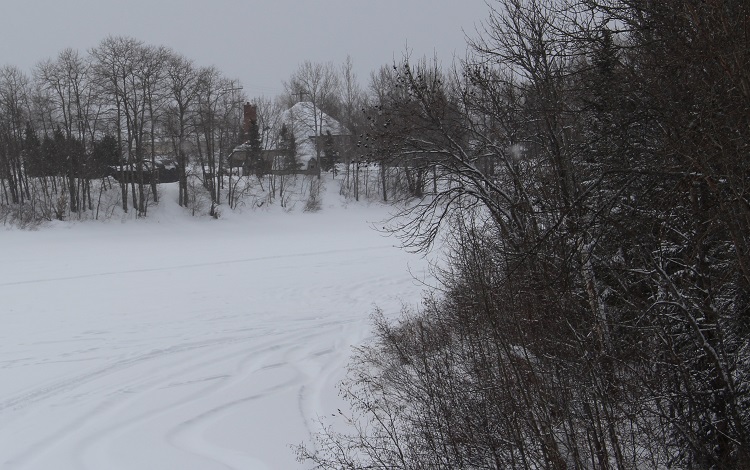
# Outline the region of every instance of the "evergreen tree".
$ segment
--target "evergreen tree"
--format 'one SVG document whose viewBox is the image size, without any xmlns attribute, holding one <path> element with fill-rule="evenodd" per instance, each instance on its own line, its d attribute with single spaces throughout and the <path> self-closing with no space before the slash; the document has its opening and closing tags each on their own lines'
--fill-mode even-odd
<svg viewBox="0 0 750 470">
<path fill-rule="evenodd" d="M 24 142 L 25 165 L 28 176 L 43 176 L 43 171 L 41 156 L 41 143 L 36 133 L 33 129 L 30 123 L 27 123 L 25 131 Z"/>
<path fill-rule="evenodd" d="M 259 128 L 256 121 L 251 121 L 247 135 L 247 139 L 245 145 L 249 147 L 248 164 L 252 172 L 259 174 L 265 173 L 265 165 L 262 156 L 262 146 Z"/>
<path fill-rule="evenodd" d="M 41 148 L 42 170 L 44 175 L 51 176 L 60 176 L 63 172 L 63 163 L 61 158 L 61 154 L 63 146 L 62 143 L 64 139 L 62 132 L 59 128 L 56 128 L 52 136 L 49 135 L 45 135 L 42 141 Z"/>
<path fill-rule="evenodd" d="M 121 160 L 120 153 L 116 137 L 108 134 L 103 137 L 99 140 L 94 142 L 92 154 L 92 160 L 94 165 L 97 170 L 103 170 L 107 166 L 115 166 L 119 165 Z"/>
<path fill-rule="evenodd" d="M 297 151 L 296 140 L 293 132 L 290 132 L 285 123 L 283 124 L 279 136 L 279 143 L 278 148 L 281 152 L 282 160 L 281 165 L 283 170 L 296 170 L 301 166 L 297 161 Z"/>
<path fill-rule="evenodd" d="M 326 135 L 323 141 L 323 156 L 321 164 L 322 169 L 326 171 L 330 170 L 335 169 L 335 164 L 338 158 L 338 153 L 336 149 L 334 140 L 330 130 L 326 130 Z"/>
</svg>

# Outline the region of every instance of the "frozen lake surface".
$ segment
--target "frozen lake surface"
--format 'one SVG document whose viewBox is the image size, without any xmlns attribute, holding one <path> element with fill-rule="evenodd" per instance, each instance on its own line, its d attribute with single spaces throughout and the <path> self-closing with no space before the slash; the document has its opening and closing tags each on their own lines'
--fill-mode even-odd
<svg viewBox="0 0 750 470">
<path fill-rule="evenodd" d="M 300 469 L 289 446 L 306 440 L 317 416 L 334 413 L 341 405 L 335 390 L 353 345 L 361 344 L 370 334 L 369 316 L 375 304 L 396 315 L 402 303 L 417 304 L 423 286 L 413 278 L 427 275 L 426 260 L 395 247 L 396 241 L 373 230 L 370 224 L 386 218 L 389 209 L 376 204 L 343 206 L 330 191 L 320 213 L 257 210 L 213 220 L 189 218 L 167 202 L 146 220 L 60 224 L 35 231 L 0 230 L 3 258 L 0 264 L 0 469 L 92 469 Z"/>
</svg>

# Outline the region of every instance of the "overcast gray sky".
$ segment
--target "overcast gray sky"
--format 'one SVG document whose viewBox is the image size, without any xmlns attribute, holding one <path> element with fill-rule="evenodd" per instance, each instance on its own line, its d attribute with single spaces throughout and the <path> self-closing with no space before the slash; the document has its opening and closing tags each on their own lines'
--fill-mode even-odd
<svg viewBox="0 0 750 470">
<path fill-rule="evenodd" d="M 488 9 L 483 0 L 121 0 L 1 0 L 4 20 L 0 26 L 0 65 L 13 64 L 28 72 L 41 60 L 56 56 L 59 51 L 69 46 L 84 53 L 109 35 L 127 35 L 154 45 L 166 45 L 192 59 L 199 65 L 216 65 L 227 77 L 240 79 L 249 98 L 260 94 L 275 95 L 282 91 L 281 81 L 288 79 L 302 61 L 342 63 L 348 54 L 352 57 L 358 77 L 363 86 L 367 84 L 370 71 L 401 57 L 408 46 L 413 57 L 437 56 L 444 65 L 449 65 L 454 55 L 463 57 L 465 50 L 465 33 L 475 37 L 475 27 L 486 17 Z"/>
</svg>

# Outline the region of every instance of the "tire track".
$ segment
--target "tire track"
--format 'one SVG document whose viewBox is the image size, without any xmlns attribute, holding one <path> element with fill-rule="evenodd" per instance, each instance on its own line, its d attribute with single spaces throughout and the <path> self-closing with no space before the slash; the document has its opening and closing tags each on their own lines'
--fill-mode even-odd
<svg viewBox="0 0 750 470">
<path fill-rule="evenodd" d="M 27 280 L 7 282 L 0 283 L 0 287 L 7 287 L 32 284 L 85 279 L 109 276 L 144 273 L 160 272 L 176 270 L 202 268 L 214 266 L 220 266 L 267 261 L 272 260 L 302 258 L 339 254 L 375 251 L 394 248 L 390 245 L 384 245 L 350 249 L 342 249 L 269 256 L 245 258 L 239 259 L 200 263 L 186 264 L 148 268 L 143 268 L 115 271 L 107 271 L 95 273 Z"/>
</svg>

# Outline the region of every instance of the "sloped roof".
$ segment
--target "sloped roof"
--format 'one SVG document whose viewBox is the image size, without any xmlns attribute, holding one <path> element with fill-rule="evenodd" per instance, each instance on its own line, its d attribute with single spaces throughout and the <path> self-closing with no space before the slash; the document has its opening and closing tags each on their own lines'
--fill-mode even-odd
<svg viewBox="0 0 750 470">
<path fill-rule="evenodd" d="M 312 158 L 316 156 L 315 144 L 309 137 L 324 136 L 329 132 L 333 135 L 349 135 L 350 131 L 338 121 L 327 114 L 318 109 L 316 114 L 315 109 L 312 102 L 299 102 L 283 113 L 282 120 L 293 133 L 297 144 L 297 151 L 299 162 L 307 163 Z M 316 127 L 315 114 L 318 118 Z"/>
</svg>

